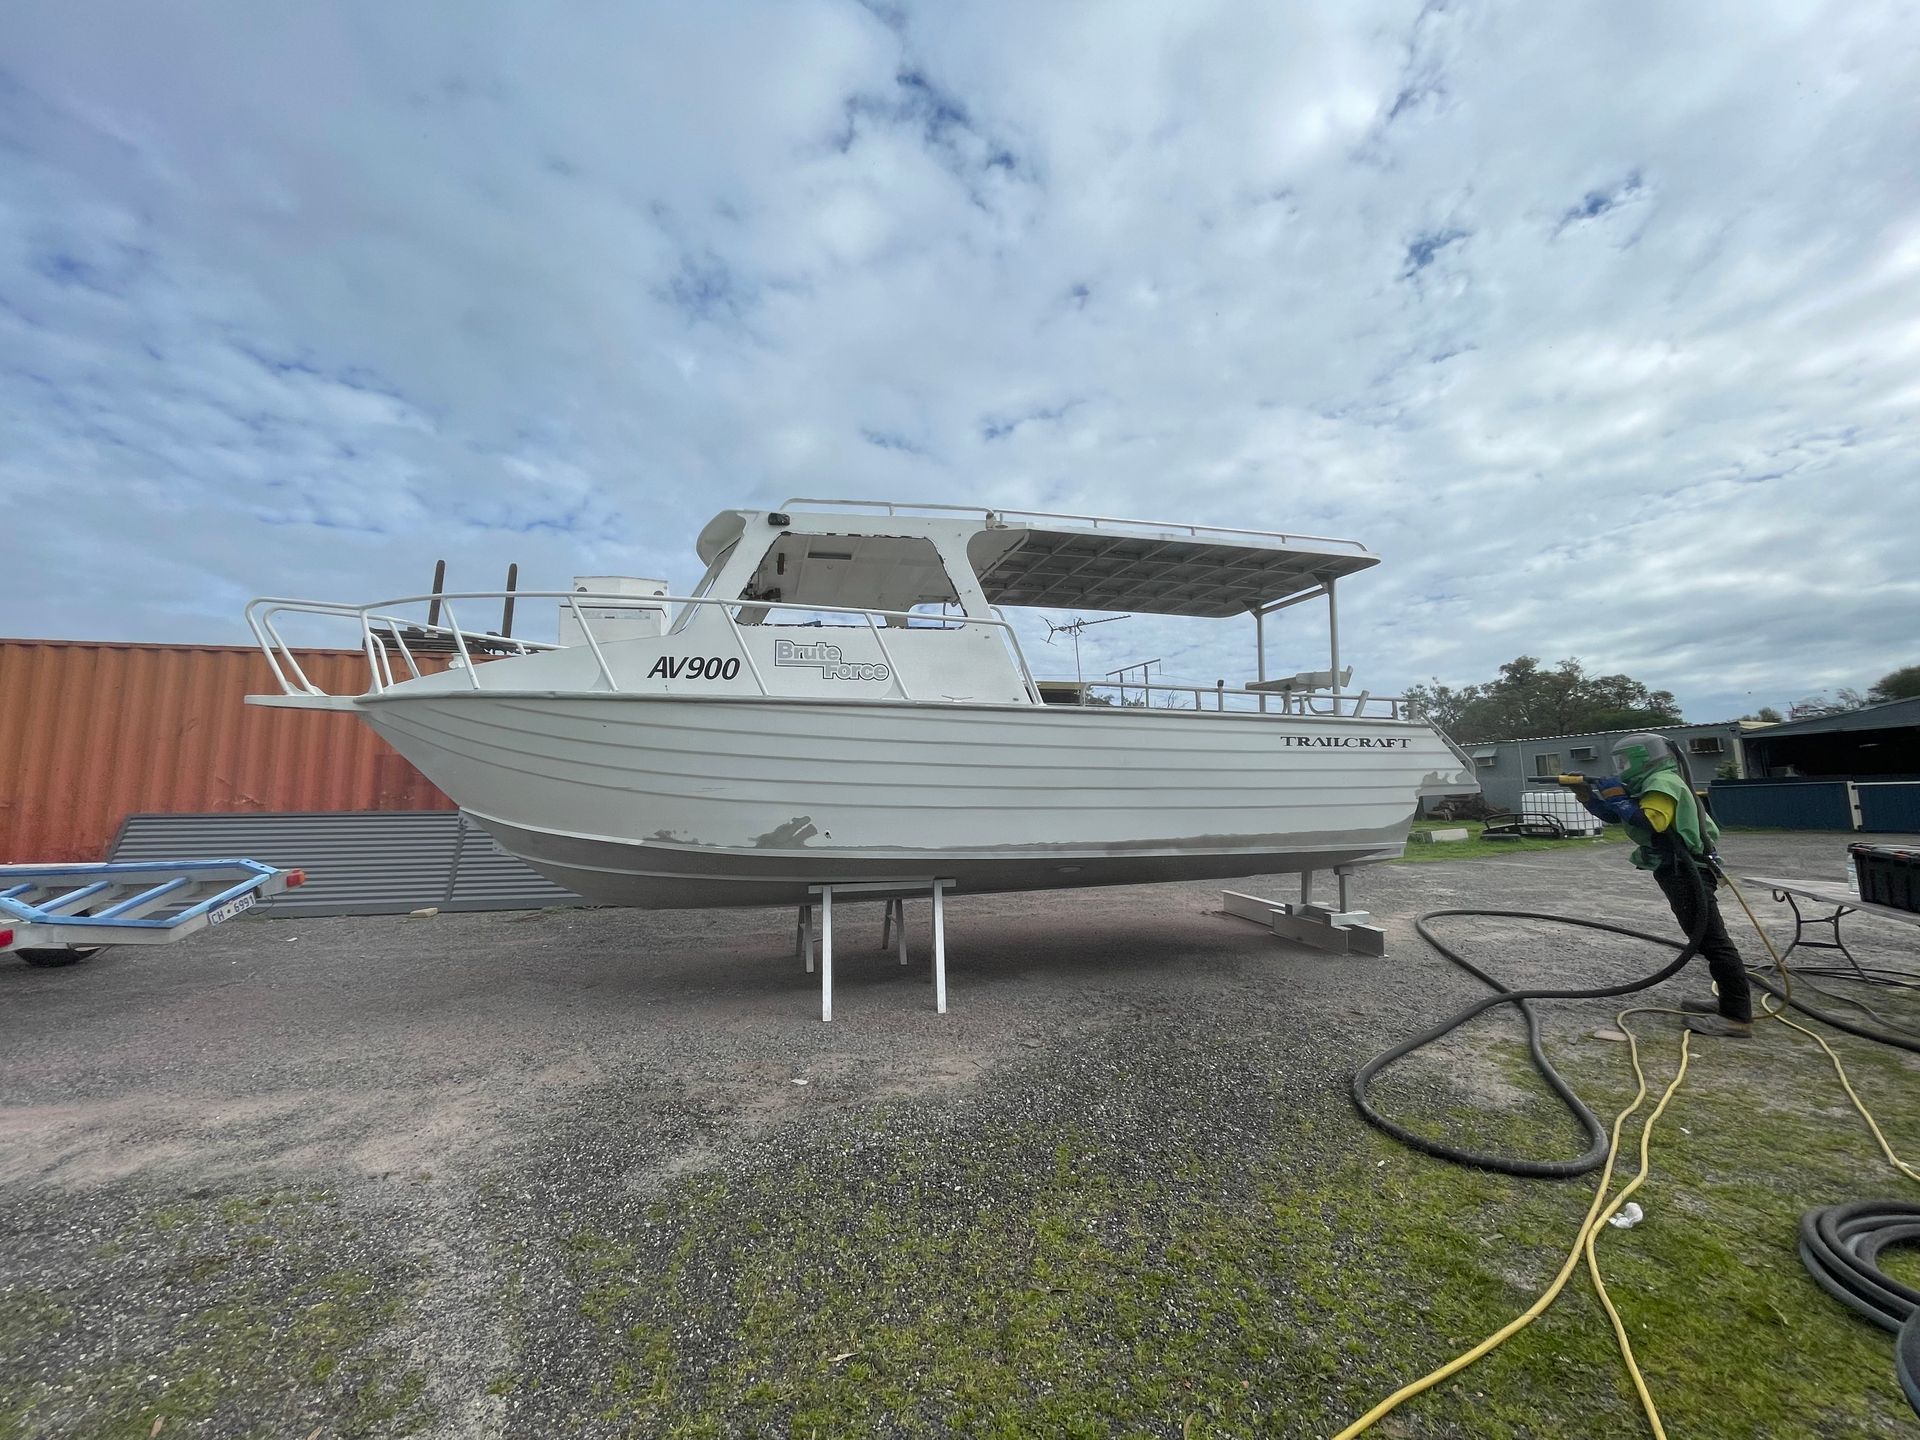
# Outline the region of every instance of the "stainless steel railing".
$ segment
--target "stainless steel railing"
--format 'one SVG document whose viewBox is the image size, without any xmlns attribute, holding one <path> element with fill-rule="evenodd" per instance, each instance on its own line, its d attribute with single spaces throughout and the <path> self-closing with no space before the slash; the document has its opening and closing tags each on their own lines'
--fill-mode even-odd
<svg viewBox="0 0 1920 1440">
<path fill-rule="evenodd" d="M 451 648 L 452 663 L 464 671 L 469 689 L 484 688 L 477 668 L 488 660 L 568 648 L 555 643 L 467 630 L 458 622 L 455 602 L 498 601 L 509 591 L 477 591 L 414 595 L 358 605 L 277 597 L 257 598 L 246 607 L 246 620 L 284 694 L 322 696 L 330 693 L 314 683 L 277 622 L 282 615 L 301 614 L 346 621 L 356 626 L 368 667 L 368 694 L 379 694 L 404 680 L 427 674 L 415 649 L 435 640 Z M 1267 714 L 1276 718 L 1417 719 L 1405 697 L 1229 687 L 1154 682 L 1048 682 L 1075 685 L 1081 705 L 1115 705 L 1089 696 L 1118 693 L 1123 709 L 1137 693 L 1150 709 L 1155 695 L 1189 697 L 1192 710 Z M 887 640 L 887 620 L 915 622 L 919 628 L 960 629 L 979 627 L 1000 631 L 1032 703 L 1039 704 L 1042 697 L 1013 625 L 1000 614 L 992 618 L 784 602 L 757 603 L 736 598 L 659 596 L 646 598 L 662 605 L 719 607 L 760 696 L 776 697 L 745 641 L 737 610 L 766 609 L 862 617 L 905 698 L 916 700 Z M 610 692 L 625 692 L 582 606 L 633 605 L 632 595 L 596 592 L 515 590 L 515 600 L 558 600 L 567 605 L 595 662 L 597 679 Z M 438 601 L 446 623 L 419 622 L 396 612 L 406 606 L 429 606 Z M 395 670 L 396 652 L 406 673 Z"/>
<path fill-rule="evenodd" d="M 562 649 L 560 644 L 465 631 L 458 623 L 454 601 L 502 600 L 510 593 L 516 601 L 551 599 L 566 602 L 596 663 L 599 678 L 610 692 L 624 691 L 581 605 L 634 605 L 634 596 L 598 592 L 517 590 L 442 593 L 400 597 L 359 605 L 261 596 L 248 604 L 245 618 L 285 695 L 329 693 L 314 684 L 275 621 L 284 614 L 306 614 L 356 622 L 369 669 L 369 694 L 382 693 L 397 682 L 387 642 L 397 647 L 411 679 L 424 674 L 406 638 L 440 637 L 451 642 L 471 689 L 483 689 L 473 656 L 476 648 L 488 659 Z M 768 608 L 831 615 L 858 615 L 864 619 L 882 657 L 907 698 L 916 699 L 887 642 L 883 621 L 917 622 L 918 628 L 963 629 L 974 627 L 1000 630 L 1031 701 L 1038 702 L 1038 689 L 1012 624 L 1003 619 L 785 602 L 761 604 L 736 598 L 649 596 L 649 604 L 718 607 L 732 633 L 742 659 L 762 696 L 774 695 L 745 641 L 735 610 Z M 446 617 L 446 624 L 418 622 L 390 612 L 401 606 L 437 604 Z"/>
<path fill-rule="evenodd" d="M 1366 690 L 1351 694 L 1324 691 L 1263 691 L 1217 683 L 1213 686 L 1182 685 L 1155 680 L 1144 684 L 1138 681 L 1070 682 L 1083 692 L 1118 692 L 1121 706 L 1137 709 L 1130 697 L 1139 695 L 1147 708 L 1162 708 L 1153 705 L 1153 694 L 1190 697 L 1193 705 L 1176 708 L 1199 710 L 1253 712 L 1281 717 L 1415 719 L 1410 703 L 1400 696 L 1377 696 Z M 1110 706 L 1114 701 L 1082 702 Z M 1242 703 L 1229 705 L 1229 697 Z"/>
</svg>

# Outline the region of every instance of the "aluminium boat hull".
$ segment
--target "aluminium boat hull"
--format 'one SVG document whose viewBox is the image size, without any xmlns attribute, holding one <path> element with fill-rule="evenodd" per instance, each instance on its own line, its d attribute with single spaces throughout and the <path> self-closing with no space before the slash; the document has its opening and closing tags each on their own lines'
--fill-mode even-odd
<svg viewBox="0 0 1920 1440">
<path fill-rule="evenodd" d="M 823 883 L 952 879 L 964 893 L 1276 874 L 1382 860 L 1401 854 L 1420 795 L 1471 787 L 1458 752 L 1423 722 L 1222 712 L 745 697 L 445 690 L 412 693 L 404 686 L 355 702 L 363 717 L 511 853 L 556 882 L 596 902 L 663 909 L 797 903 Z"/>
</svg>

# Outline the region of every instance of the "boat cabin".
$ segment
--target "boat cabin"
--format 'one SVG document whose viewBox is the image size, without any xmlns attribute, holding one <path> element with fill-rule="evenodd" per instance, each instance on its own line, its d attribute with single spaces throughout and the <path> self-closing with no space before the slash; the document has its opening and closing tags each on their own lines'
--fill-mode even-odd
<svg viewBox="0 0 1920 1440">
<path fill-rule="evenodd" d="M 1339 650 L 1337 582 L 1379 561 L 1356 541 L 1269 531 L 978 507 L 796 499 L 773 511 L 726 510 L 707 523 L 696 544 L 706 572 L 688 597 L 651 596 L 646 603 L 673 610 L 663 633 L 641 634 L 593 621 L 635 603 L 626 593 L 544 592 L 561 603 L 563 644 L 552 644 L 461 629 L 455 606 L 496 599 L 502 592 L 423 596 L 357 607 L 262 599 L 248 615 L 288 695 L 316 695 L 273 624 L 283 610 L 358 619 L 373 675 L 369 694 L 399 685 L 496 691 L 593 692 L 1003 705 L 1109 705 L 1119 684 L 1036 681 L 1004 610 L 1013 607 L 1106 611 L 1210 618 L 1253 617 L 1256 679 L 1242 687 L 1128 683 L 1124 691 L 1180 708 L 1360 715 L 1369 697 L 1348 695 Z M 1328 623 L 1328 669 L 1279 678 L 1266 675 L 1265 621 L 1279 610 L 1324 599 Z M 413 651 L 425 634 L 452 667 L 426 674 Z M 1375 716 L 1398 717 L 1398 703 L 1378 696 Z M 399 611 L 431 602 L 426 626 Z"/>
<path fill-rule="evenodd" d="M 1266 615 L 1308 599 L 1326 598 L 1330 620 L 1330 664 L 1321 687 L 1337 694 L 1345 677 L 1337 660 L 1337 580 L 1379 562 L 1358 541 L 1174 523 L 965 507 L 796 499 L 774 512 L 725 510 L 703 529 L 697 547 L 707 572 L 668 633 L 686 640 L 735 636 L 758 667 L 784 673 L 771 692 L 1005 703 L 1085 703 L 1097 683 L 1066 694 L 1059 683 L 1034 681 L 1004 608 L 1084 609 L 1216 618 L 1251 615 L 1260 641 Z M 1256 644 L 1257 685 L 1266 681 L 1263 644 Z"/>
</svg>

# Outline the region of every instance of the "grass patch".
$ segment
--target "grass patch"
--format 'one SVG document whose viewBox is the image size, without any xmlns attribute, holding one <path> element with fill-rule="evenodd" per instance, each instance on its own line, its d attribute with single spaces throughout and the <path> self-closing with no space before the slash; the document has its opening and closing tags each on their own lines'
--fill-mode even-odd
<svg viewBox="0 0 1920 1440">
<path fill-rule="evenodd" d="M 1392 863 L 1416 863 L 1445 860 L 1473 859 L 1531 851 L 1553 851 L 1580 850 L 1599 845 L 1621 845 L 1626 843 L 1624 832 L 1618 827 L 1607 827 L 1597 838 L 1487 840 L 1482 838 L 1483 821 L 1448 822 L 1416 820 L 1411 829 L 1417 833 L 1443 829 L 1467 829 L 1470 833 L 1466 840 L 1431 843 L 1409 843 L 1404 855 Z"/>
<path fill-rule="evenodd" d="M 1279 1114 L 1277 1143 L 1257 1158 L 1205 1148 L 1148 1165 L 1073 1120 L 980 1124 L 957 1150 L 894 1142 L 884 1110 L 861 1136 L 749 1174 L 679 1185 L 628 1232 L 575 1231 L 563 1249 L 579 1312 L 599 1335 L 598 1417 L 615 1433 L 647 1435 L 1322 1436 L 1519 1313 L 1556 1269 L 1590 1197 L 1590 1182 L 1518 1181 L 1421 1158 L 1343 1119 Z M 1699 1046 L 1689 1082 L 1661 1124 L 1642 1226 L 1602 1237 L 1602 1262 L 1672 1434 L 1699 1437 L 1897 1435 L 1912 1419 L 1894 1381 L 1889 1339 L 1828 1300 L 1803 1274 L 1793 1244 L 1800 1210 L 1850 1196 L 1899 1192 L 1814 1049 L 1775 1026 L 1761 1042 Z M 1641 1436 L 1645 1428 L 1597 1303 L 1580 1277 L 1547 1317 L 1461 1378 L 1409 1404 L 1378 1433 L 1395 1436 Z M 1576 1149 L 1550 1100 L 1488 1111 L 1460 1095 L 1399 1080 L 1382 1085 L 1401 1116 L 1524 1154 Z M 1897 1148 L 1920 1154 L 1914 1067 L 1854 1045 L 1846 1052 Z M 1610 1115 L 1631 1091 L 1624 1046 L 1564 1039 L 1555 1047 L 1590 1101 Z M 1489 1044 L 1485 1060 L 1537 1095 L 1518 1046 Z M 1672 1067 L 1672 1020 L 1638 1023 L 1667 1033 L 1647 1050 L 1657 1086 Z"/>
<path fill-rule="evenodd" d="M 402 1312 L 405 1276 L 342 1266 L 341 1254 L 357 1250 L 332 1198 L 273 1192 L 175 1204 L 136 1215 L 121 1233 L 114 1265 L 98 1269 L 75 1262 L 54 1268 L 68 1293 L 14 1289 L 0 1296 L 0 1352 L 26 1360 L 0 1368 L 0 1440 L 52 1435 L 130 1440 L 187 1424 L 206 1434 L 306 1434 L 318 1424 L 337 1437 L 411 1434 L 432 1421 L 423 1379 L 383 1337 Z"/>
</svg>

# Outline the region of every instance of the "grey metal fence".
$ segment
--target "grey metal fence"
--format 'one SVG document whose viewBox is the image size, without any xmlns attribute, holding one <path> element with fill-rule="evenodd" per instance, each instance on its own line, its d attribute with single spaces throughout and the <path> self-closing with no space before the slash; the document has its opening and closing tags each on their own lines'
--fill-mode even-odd
<svg viewBox="0 0 1920 1440">
<path fill-rule="evenodd" d="M 584 902 L 578 896 L 550 882 L 498 847 L 487 834 L 455 811 L 407 811 L 238 814 L 141 814 L 124 821 L 110 854 L 114 860 L 154 860 L 187 857 L 243 857 L 307 872 L 307 883 L 274 899 L 270 913 L 319 915 L 392 914 L 432 906 L 447 910 L 527 909 Z"/>
</svg>

